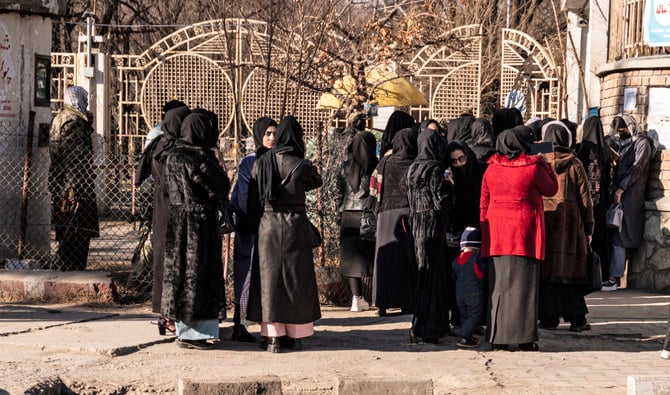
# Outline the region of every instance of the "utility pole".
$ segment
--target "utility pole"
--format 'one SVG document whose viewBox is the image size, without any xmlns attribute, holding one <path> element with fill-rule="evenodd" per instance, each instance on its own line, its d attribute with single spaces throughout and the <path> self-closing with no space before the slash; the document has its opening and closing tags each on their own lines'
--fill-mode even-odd
<svg viewBox="0 0 670 395">
<path fill-rule="evenodd" d="M 110 121 L 109 110 L 109 74 L 107 58 L 101 49 L 105 41 L 104 37 L 95 34 L 95 23 L 96 17 L 93 12 L 87 11 L 82 14 L 86 22 L 86 34 L 79 36 L 77 77 L 74 83 L 85 88 L 89 94 L 89 110 L 93 115 L 93 127 L 96 133 L 93 135 L 94 165 L 97 169 L 96 192 L 98 199 L 98 207 L 104 210 L 107 206 L 105 188 L 107 181 L 103 167 L 104 159 L 109 151 L 108 139 L 104 139 L 109 128 Z"/>
</svg>

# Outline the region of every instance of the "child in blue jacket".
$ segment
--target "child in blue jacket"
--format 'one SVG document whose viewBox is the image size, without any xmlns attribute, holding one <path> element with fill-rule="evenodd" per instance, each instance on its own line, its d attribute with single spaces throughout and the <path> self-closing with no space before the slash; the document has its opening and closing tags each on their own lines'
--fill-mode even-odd
<svg viewBox="0 0 670 395">
<path fill-rule="evenodd" d="M 484 317 L 486 306 L 486 286 L 487 261 L 480 256 L 481 236 L 481 231 L 473 227 L 467 227 L 462 234 L 460 244 L 461 253 L 452 261 L 452 266 L 455 282 L 456 301 L 461 317 L 460 338 L 456 346 L 468 348 L 477 348 L 481 342 L 472 335 Z"/>
</svg>

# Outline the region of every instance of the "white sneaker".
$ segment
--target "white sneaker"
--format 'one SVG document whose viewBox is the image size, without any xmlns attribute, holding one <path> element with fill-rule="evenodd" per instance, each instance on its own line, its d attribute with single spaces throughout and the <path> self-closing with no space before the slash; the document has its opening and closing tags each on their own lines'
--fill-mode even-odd
<svg viewBox="0 0 670 395">
<path fill-rule="evenodd" d="M 603 282 L 602 287 L 602 291 L 607 291 L 605 292 L 612 291 L 616 291 L 618 287 L 617 288 L 617 283 L 615 280 L 614 282 L 607 280 L 609 281 Z"/>
<path fill-rule="evenodd" d="M 670 351 L 666 350 L 662 350 L 660 355 L 661 357 L 662 358 L 668 360 L 666 359 L 670 359 Z"/>
<path fill-rule="evenodd" d="M 354 296 L 352 300 L 352 305 L 350 310 L 353 312 L 359 312 L 369 310 L 370 306 L 369 306 L 368 302 L 366 302 L 363 296 Z"/>
</svg>

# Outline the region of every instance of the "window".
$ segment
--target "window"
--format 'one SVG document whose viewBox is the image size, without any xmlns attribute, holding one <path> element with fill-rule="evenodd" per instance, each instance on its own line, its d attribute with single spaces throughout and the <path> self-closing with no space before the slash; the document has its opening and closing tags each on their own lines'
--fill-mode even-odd
<svg viewBox="0 0 670 395">
<path fill-rule="evenodd" d="M 34 105 L 39 106 L 46 107 L 50 106 L 50 57 L 46 55 L 36 55 L 35 62 L 35 76 Z"/>
</svg>

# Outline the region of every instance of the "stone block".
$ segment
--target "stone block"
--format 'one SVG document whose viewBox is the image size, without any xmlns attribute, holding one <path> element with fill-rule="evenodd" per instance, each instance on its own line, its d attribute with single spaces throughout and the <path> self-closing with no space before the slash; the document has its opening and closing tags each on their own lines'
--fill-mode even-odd
<svg viewBox="0 0 670 395">
<path fill-rule="evenodd" d="M 433 384 L 431 379 L 408 379 L 399 377 L 389 378 L 359 378 L 341 377 L 339 380 L 338 394 L 359 394 L 376 395 L 399 394 L 426 395 L 433 395 Z"/>
<path fill-rule="evenodd" d="M 661 160 L 666 161 L 670 161 L 670 150 L 664 150 L 660 152 Z"/>
<path fill-rule="evenodd" d="M 644 238 L 645 240 L 654 242 L 658 244 L 663 244 L 664 240 L 660 225 L 660 215 L 656 212 L 651 211 L 647 211 L 644 227 Z"/>
<path fill-rule="evenodd" d="M 281 379 L 276 376 L 262 376 L 260 377 L 246 377 L 205 381 L 196 381 L 180 378 L 178 381 L 178 395 L 254 395 L 258 394 L 271 395 L 282 395 L 282 389 Z"/>
<path fill-rule="evenodd" d="M 670 377 L 666 375 L 661 375 L 657 376 L 628 376 L 627 385 L 627 395 L 658 395 L 670 393 Z"/>
<path fill-rule="evenodd" d="M 670 251 L 666 248 L 659 248 L 650 259 L 651 266 L 652 265 L 659 270 L 663 270 L 670 269 Z"/>
</svg>

